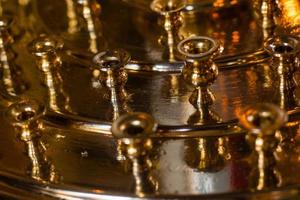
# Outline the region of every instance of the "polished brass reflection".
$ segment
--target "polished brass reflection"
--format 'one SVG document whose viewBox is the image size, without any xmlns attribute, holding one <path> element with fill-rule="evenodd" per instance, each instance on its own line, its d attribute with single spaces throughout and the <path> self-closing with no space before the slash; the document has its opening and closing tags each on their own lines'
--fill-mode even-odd
<svg viewBox="0 0 300 200">
<path fill-rule="evenodd" d="M 295 94 L 296 84 L 294 80 L 294 75 L 299 67 L 299 63 L 300 41 L 296 38 L 288 36 L 279 36 L 269 39 L 265 44 L 265 49 L 272 57 L 270 65 L 272 69 L 275 73 L 278 78 L 279 83 L 278 84 L 276 93 L 275 97 L 277 98 L 276 102 L 281 108 L 286 109 L 293 109 L 298 106 L 297 103 L 297 99 L 295 98 Z"/>
<path fill-rule="evenodd" d="M 220 138 L 209 137 L 205 138 L 201 138 L 188 140 L 185 141 L 185 159 L 188 166 L 199 171 L 206 172 L 215 172 L 219 171 L 225 167 L 225 163 L 228 158 L 230 158 L 230 154 L 228 150 L 228 138 Z"/>
<path fill-rule="evenodd" d="M 66 2 L 67 9 L 68 25 L 68 33 L 73 34 L 77 32 L 78 30 L 78 25 L 79 23 L 76 15 L 75 6 L 75 2 L 74 4 L 73 0 L 65 0 Z"/>
<path fill-rule="evenodd" d="M 277 141 L 272 138 L 267 137 L 263 139 L 259 138 L 255 139 L 255 151 L 256 151 L 252 156 L 252 164 L 258 163 L 256 164 L 258 165 L 253 168 L 250 175 L 251 178 L 250 183 L 250 187 L 260 190 L 266 189 L 278 186 L 280 186 L 282 181 L 280 180 L 282 179 L 277 167 L 275 158 L 274 153 L 277 147 Z"/>
<path fill-rule="evenodd" d="M 45 114 L 45 107 L 40 104 L 36 101 L 32 100 L 21 100 L 11 105 L 8 109 L 7 113 L 8 121 L 15 127 L 16 131 L 20 134 L 19 138 L 26 146 L 26 151 L 31 163 L 30 169 L 31 173 L 30 174 L 32 178 L 38 181 L 49 182 L 57 182 L 59 178 L 55 168 L 46 155 L 46 150 L 45 144 L 41 141 L 40 136 L 43 125 L 39 119 Z"/>
<path fill-rule="evenodd" d="M 63 44 L 61 40 L 49 37 L 45 35 L 41 35 L 35 40 L 30 44 L 30 50 L 36 59 L 36 63 L 39 69 L 42 74 L 42 80 L 43 84 L 47 87 L 48 93 L 48 104 L 50 109 L 56 112 L 66 112 L 73 113 L 72 109 L 70 108 L 69 97 L 65 92 L 63 88 L 63 81 L 60 72 L 62 64 L 61 57 L 58 52 L 63 48 Z"/>
<path fill-rule="evenodd" d="M 130 160 L 132 164 L 132 171 L 135 181 L 135 194 L 140 197 L 144 197 L 146 193 L 147 194 L 152 194 L 155 192 L 156 184 L 149 172 L 152 166 L 152 162 L 149 158 L 149 153 L 153 146 L 151 137 L 156 131 L 157 125 L 154 119 L 149 115 L 145 113 L 133 113 L 129 114 L 123 115 L 116 120 L 112 125 L 112 133 L 115 138 L 120 141 L 123 146 L 122 151 L 124 154 L 124 156 Z"/>
<path fill-rule="evenodd" d="M 87 33 L 88 31 L 89 44 L 89 48 L 88 50 L 93 53 L 96 53 L 104 49 L 105 44 L 103 35 L 102 34 L 102 24 L 101 24 L 99 16 L 102 8 L 99 2 L 95 0 L 76 0 L 76 10 L 77 18 L 75 18 L 73 12 L 74 6 L 70 1 L 66 4 L 69 5 L 69 14 L 68 12 L 69 20 L 69 33 L 74 33 L 76 29 L 76 25 L 79 26 L 77 29 L 80 29 L 81 22 L 84 21 L 84 25 L 86 28 Z M 76 30 L 79 31 L 81 30 Z"/>
<path fill-rule="evenodd" d="M 213 7 L 216 8 L 220 9 L 223 8 L 237 5 L 238 4 L 242 1 L 238 0 L 214 0 L 213 3 Z M 194 1 L 196 0 L 191 0 Z"/>
<path fill-rule="evenodd" d="M 281 18 L 282 26 L 286 29 L 288 33 L 292 33 L 296 35 L 299 35 L 300 31 L 300 17 L 299 19 L 300 11 L 300 2 L 297 0 L 280 0 Z"/>
<path fill-rule="evenodd" d="M 276 150 L 276 155 L 279 160 L 287 158 L 288 159 L 292 158 L 291 157 L 291 155 L 298 155 L 297 150 L 297 143 L 295 137 L 296 139 L 297 134 L 297 130 L 299 127 L 299 123 L 290 123 L 292 124 L 287 123 L 286 125 L 287 126 L 276 132 L 276 137 L 278 138 L 279 142 L 278 148 Z"/>
<path fill-rule="evenodd" d="M 264 39 L 266 39 L 274 35 L 274 32 L 277 25 L 276 20 L 279 10 L 278 4 L 276 0 L 252 0 L 254 1 L 253 4 L 255 9 L 258 14 L 259 18 L 263 33 Z"/>
<path fill-rule="evenodd" d="M 276 137 L 276 132 L 287 120 L 287 116 L 285 112 L 276 106 L 271 104 L 258 104 L 254 106 L 246 108 L 243 112 L 239 114 L 240 123 L 249 131 L 247 137 L 249 143 L 253 148 L 253 153 L 251 157 L 252 164 L 257 165 L 252 171 L 250 179 L 251 181 L 251 186 L 258 190 L 261 190 L 271 188 L 275 186 L 280 186 L 281 182 L 281 177 L 280 173 L 277 168 L 274 153 L 278 145 L 278 140 Z"/>
<path fill-rule="evenodd" d="M 127 104 L 129 98 L 125 88 L 128 76 L 125 70 L 125 65 L 130 61 L 130 55 L 126 51 L 120 50 L 116 50 L 112 51 L 106 51 L 96 54 L 93 60 L 94 64 L 94 69 L 99 71 L 98 78 L 102 87 L 106 90 L 104 96 L 109 99 L 113 108 L 113 115 L 112 120 L 116 120 L 119 116 L 125 113 L 129 112 L 129 108 Z"/>
<path fill-rule="evenodd" d="M 27 85 L 22 78 L 22 71 L 19 66 L 16 65 L 15 60 L 17 57 L 17 55 L 13 49 L 12 46 L 14 42 L 14 38 L 11 34 L 11 28 L 13 23 L 13 19 L 9 18 L 1 17 L 0 20 L 0 66 L 1 74 L 1 92 L 4 98 L 8 98 L 7 100 L 11 99 L 16 97 L 27 89 Z"/>
<path fill-rule="evenodd" d="M 213 59 L 221 52 L 221 48 L 218 42 L 208 37 L 199 36 L 197 37 L 193 37 L 186 39 L 179 43 L 178 48 L 179 52 L 186 57 L 182 73 L 184 80 L 189 84 L 196 88 L 189 99 L 190 103 L 198 110 L 189 118 L 188 123 L 191 124 L 204 124 L 213 123 L 221 121 L 220 117 L 209 108 L 213 104 L 215 97 L 211 91 L 208 87 L 217 79 L 218 73 L 218 68 Z"/>
<path fill-rule="evenodd" d="M 168 77 L 168 81 L 170 85 L 170 89 L 168 91 L 171 98 L 171 102 L 174 103 L 178 102 L 179 100 L 179 99 L 180 86 L 179 79 L 181 77 L 176 74 L 170 74 Z"/>
<path fill-rule="evenodd" d="M 220 122 L 222 121 L 221 117 L 215 112 L 208 107 L 204 107 L 206 108 L 201 108 L 197 109 L 192 115 L 191 114 L 187 122 L 188 124 L 195 125 L 200 125 L 211 124 L 215 123 Z"/>
<path fill-rule="evenodd" d="M 181 13 L 178 27 L 173 26 L 174 33 L 166 25 L 177 20 L 165 20 L 165 15 L 161 14 L 159 27 L 156 20 L 159 16 L 148 8 L 153 0 L 70 0 L 0 0 L 0 2 L 10 6 L 2 9 L 10 12 L 17 18 L 16 23 L 26 29 L 20 40 L 9 44 L 9 48 L 18 54 L 11 59 L 23 69 L 24 73 L 31 84 L 26 96 L 47 100 L 45 104 L 49 110 L 48 114 L 26 128 L 14 124 L 16 131 L 3 122 L 8 117 L 3 113 L 6 109 L 0 107 L 1 139 L 0 157 L 1 195 L 14 196 L 24 195 L 23 199 L 30 199 L 32 195 L 38 198 L 82 199 L 89 198 L 126 199 L 142 197 L 146 199 L 272 199 L 278 199 L 288 193 L 299 195 L 300 172 L 299 124 L 295 123 L 300 116 L 297 109 L 289 112 L 291 122 L 295 127 L 289 135 L 281 129 L 282 157 L 274 156 L 273 152 L 278 150 L 276 136 L 271 130 L 270 136 L 258 136 L 252 133 L 247 136 L 250 145 L 253 149 L 253 155 L 249 156 L 248 147 L 244 142 L 244 132 L 237 124 L 233 111 L 264 100 L 268 101 L 280 88 L 269 74 L 268 57 L 264 51 L 260 51 L 262 38 L 261 29 L 254 20 L 248 0 L 190 0 Z M 199 67 L 184 68 L 190 73 L 185 79 L 191 86 L 183 83 L 183 76 L 180 72 L 184 62 L 171 63 L 181 57 L 175 48 L 182 34 L 185 38 L 192 34 L 205 34 L 222 41 L 226 48 L 225 54 L 213 60 L 222 71 L 215 82 L 217 69 L 213 69 L 202 64 L 209 56 L 192 59 L 201 63 Z M 121 130 L 130 134 L 122 138 L 115 140 L 110 130 L 112 122 L 128 111 L 128 104 L 135 110 L 147 111 L 159 120 L 160 125 L 156 135 L 153 128 L 145 138 L 137 138 L 140 132 L 154 125 L 141 123 L 141 119 L 131 119 L 118 125 Z M 107 61 L 109 68 L 97 63 L 92 63 L 92 55 L 102 51 L 102 32 L 105 37 L 103 41 L 108 43 L 110 48 L 120 47 L 129 51 L 133 59 L 126 67 L 137 71 L 128 71 L 128 82 L 122 65 L 115 64 L 124 59 L 115 55 L 101 58 Z M 60 50 L 61 46 L 56 42 L 42 42 L 34 52 L 34 56 L 30 57 L 24 46 L 42 32 L 53 33 L 64 37 L 65 51 Z M 64 88 L 70 93 L 72 108 L 76 109 L 77 114 L 69 115 L 66 111 L 65 103 L 69 101 L 60 89 Z M 17 117 L 23 124 L 37 113 L 34 108 L 30 108 Z M 90 87 L 91 67 L 96 78 L 97 89 Z M 240 7 L 222 9 L 227 5 L 242 1 L 246 3 Z M 43 49 L 54 44 L 59 48 L 43 54 Z M 194 96 L 190 98 L 196 109 L 187 100 L 195 88 Z M 215 123 L 221 120 L 213 111 L 217 111 L 223 119 L 223 123 Z M 294 147 L 291 143 L 294 136 L 298 137 Z M 64 178 L 58 180 L 57 168 Z M 132 1 L 145 5 L 145 7 L 135 6 Z M 20 136 L 18 141 L 14 140 L 17 131 Z M 294 148 L 295 152 L 288 152 L 285 148 Z M 214 91 L 218 101 L 213 103 Z M 157 38 L 163 35 L 160 46 Z M 203 76 L 203 85 L 197 86 Z M 11 56 L 10 50 L 6 50 L 7 57 Z M 11 94 L 18 94 L 15 87 Z M 210 134 L 218 137 L 202 137 Z M 278 0 L 278 2 L 287 2 L 292 0 Z M 262 65 L 252 64 L 263 61 Z M 269 189 L 260 193 L 255 191 Z M 207 69 L 202 75 L 201 69 Z M 134 95 L 130 102 L 130 93 Z M 78 57 L 72 56 L 74 51 Z"/>
<path fill-rule="evenodd" d="M 165 31 L 165 35 L 162 35 L 159 40 L 160 44 L 167 48 L 168 52 L 167 58 L 168 57 L 169 62 L 174 62 L 176 61 L 176 57 L 178 57 L 177 48 L 176 50 L 177 45 L 183 38 L 179 34 L 179 30 L 183 23 L 183 18 L 181 14 L 181 11 L 185 8 L 186 4 L 185 0 L 154 0 L 151 4 L 151 9 L 156 12 L 162 16 L 162 23 Z"/>
</svg>

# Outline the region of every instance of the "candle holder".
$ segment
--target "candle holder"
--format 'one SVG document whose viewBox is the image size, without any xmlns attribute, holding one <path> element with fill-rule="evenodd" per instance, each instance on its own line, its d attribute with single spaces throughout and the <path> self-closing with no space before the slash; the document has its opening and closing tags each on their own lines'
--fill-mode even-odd
<svg viewBox="0 0 300 200">
<path fill-rule="evenodd" d="M 157 129 L 157 125 L 154 119 L 149 115 L 145 113 L 133 113 L 120 116 L 112 125 L 112 133 L 115 138 L 121 142 L 118 144 L 122 145 L 122 152 L 126 158 L 130 160 L 132 164 L 132 171 L 135 181 L 135 194 L 140 197 L 144 197 L 146 193 L 151 193 L 155 192 L 155 182 L 150 174 L 150 170 L 152 166 L 152 162 L 149 158 L 149 154 L 152 148 L 152 137 Z"/>
<path fill-rule="evenodd" d="M 47 87 L 48 93 L 48 103 L 51 110 L 58 112 L 64 112 L 73 113 L 73 112 L 70 106 L 70 100 L 69 96 L 65 92 L 63 88 L 63 82 L 62 78 L 60 74 L 60 70 L 62 65 L 61 57 L 59 53 L 63 49 L 64 43 L 58 38 L 51 37 L 46 35 L 41 35 L 30 43 L 29 48 L 30 52 L 34 55 L 36 60 L 36 64 L 38 68 L 42 74 L 42 83 Z"/>
<path fill-rule="evenodd" d="M 105 88 L 106 92 L 105 97 L 109 99 L 113 107 L 113 120 L 115 120 L 122 114 L 127 113 L 129 109 L 127 105 L 128 97 L 127 93 L 125 89 L 125 85 L 127 81 L 128 76 L 125 70 L 125 65 L 130 61 L 130 55 L 126 51 L 120 50 L 115 50 L 111 51 L 106 51 L 99 53 L 95 55 L 93 60 L 94 64 L 93 68 L 100 71 L 98 78 L 101 85 Z"/>
<path fill-rule="evenodd" d="M 264 39 L 268 39 L 268 38 L 273 36 L 276 28 L 277 26 L 276 18 L 278 14 L 279 8 L 276 0 L 254 0 L 253 5 L 257 15 L 258 15 L 259 22 L 262 28 Z"/>
<path fill-rule="evenodd" d="M 187 84 L 191 85 L 195 88 L 192 94 L 189 99 L 189 102 L 198 110 L 193 114 L 188 121 L 188 123 L 199 124 L 213 123 L 216 122 L 221 121 L 220 117 L 208 108 L 214 103 L 215 97 L 209 88 L 209 86 L 213 84 L 217 78 L 218 74 L 218 68 L 213 60 L 216 56 L 220 54 L 222 50 L 218 42 L 217 42 L 211 38 L 202 36 L 198 36 L 185 39 L 178 44 L 178 50 L 185 58 L 184 66 L 182 71 L 182 75 Z"/>
<path fill-rule="evenodd" d="M 3 92 L 3 98 L 11 102 L 16 100 L 18 95 L 22 94 L 26 90 L 28 89 L 28 84 L 23 79 L 22 75 L 23 73 L 20 67 L 15 63 L 15 59 L 17 58 L 17 54 L 12 47 L 14 40 L 12 33 L 12 26 L 14 22 L 14 19 L 9 17 L 0 17 L 0 63 L 1 85 L 1 89 Z"/>
<path fill-rule="evenodd" d="M 69 6 L 71 11 L 73 12 L 75 17 L 69 21 L 69 33 L 73 34 L 77 32 L 80 33 L 80 31 L 84 30 L 88 37 L 88 44 L 86 44 L 89 52 L 94 54 L 105 49 L 107 45 L 103 33 L 103 25 L 99 16 L 102 10 L 102 7 L 99 1 L 95 0 L 76 0 L 74 8 L 71 8 L 74 6 Z M 85 44 L 87 42 L 83 40 L 80 46 Z M 83 52 L 78 49 L 78 54 Z M 71 2 L 68 4 L 70 5 L 73 3 Z"/>
<path fill-rule="evenodd" d="M 252 171 L 250 175 L 252 180 L 251 185 L 253 187 L 257 190 L 261 190 L 280 185 L 281 183 L 281 177 L 280 173 L 277 168 L 275 159 L 274 152 L 277 148 L 278 144 L 278 140 L 275 135 L 276 131 L 284 125 L 287 121 L 287 114 L 282 110 L 276 106 L 271 104 L 257 104 L 257 105 L 248 107 L 243 110 L 239 115 L 239 119 L 241 124 L 248 130 L 247 137 L 247 141 L 254 151 L 250 159 L 251 159 L 252 164 L 257 165 Z"/>
<path fill-rule="evenodd" d="M 277 90 L 275 95 L 276 99 L 276 103 L 283 109 L 293 109 L 298 106 L 297 104 L 297 100 L 295 97 L 296 82 L 295 84 L 294 77 L 295 73 L 299 67 L 299 62 L 300 42 L 297 38 L 289 36 L 279 36 L 268 39 L 265 43 L 265 50 L 272 56 L 270 65 L 275 74 L 276 78 L 279 82 L 277 86 Z"/>
<path fill-rule="evenodd" d="M 6 113 L 7 119 L 12 125 L 16 130 L 19 135 L 19 138 L 25 145 L 27 155 L 31 161 L 30 172 L 31 177 L 37 181 L 46 182 L 50 181 L 55 183 L 59 181 L 59 176 L 55 168 L 46 155 L 46 151 L 45 146 L 41 140 L 41 130 L 43 129 L 43 125 L 41 121 L 41 117 L 45 114 L 46 110 L 45 107 L 38 102 L 34 100 L 21 100 L 9 106 Z"/>
<path fill-rule="evenodd" d="M 162 24 L 164 28 L 165 32 L 165 34 L 160 37 L 159 42 L 163 46 L 167 47 L 168 51 L 168 58 L 170 62 L 172 62 L 176 61 L 176 57 L 178 57 L 178 53 L 176 49 L 177 44 L 181 41 L 183 37 L 179 35 L 179 30 L 183 23 L 183 20 L 181 12 L 185 7 L 186 6 L 186 2 L 182 0 L 154 0 L 151 4 L 151 9 L 162 17 Z"/>
<path fill-rule="evenodd" d="M 20 135 L 20 139 L 25 142 L 29 141 L 38 136 L 38 131 L 41 124 L 40 121 L 41 115 L 42 117 L 45 113 L 45 107 L 38 103 L 37 101 L 33 100 L 22 100 L 13 104 L 9 107 L 7 112 L 8 120 L 21 134 Z"/>
</svg>

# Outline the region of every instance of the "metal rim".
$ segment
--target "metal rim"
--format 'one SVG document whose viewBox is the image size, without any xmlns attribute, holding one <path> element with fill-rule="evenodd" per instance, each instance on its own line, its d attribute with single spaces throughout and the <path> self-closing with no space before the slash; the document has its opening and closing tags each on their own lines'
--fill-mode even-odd
<svg viewBox="0 0 300 200">
<path fill-rule="evenodd" d="M 204 58 L 210 55 L 211 55 L 216 52 L 220 45 L 219 44 L 217 41 L 209 37 L 203 36 L 193 36 L 195 37 L 190 37 L 183 40 L 178 44 L 177 48 L 179 52 L 187 58 Z M 186 52 L 183 48 L 185 44 L 189 42 L 193 42 L 194 41 L 209 41 L 212 45 L 212 46 L 208 51 L 203 53 L 199 53 L 195 54 Z"/>
</svg>

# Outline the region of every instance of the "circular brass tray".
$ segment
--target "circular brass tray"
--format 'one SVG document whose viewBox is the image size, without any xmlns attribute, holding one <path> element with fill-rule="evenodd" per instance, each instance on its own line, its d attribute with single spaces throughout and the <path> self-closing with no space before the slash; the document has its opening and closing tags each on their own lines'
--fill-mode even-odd
<svg viewBox="0 0 300 200">
<path fill-rule="evenodd" d="M 14 89 L 18 97 L 10 97 L 8 88 L 1 86 L 1 115 L 0 178 L 0 194 L 4 197 L 16 199 L 138 199 L 143 197 L 147 199 L 276 199 L 299 198 L 299 140 L 296 136 L 299 131 L 297 106 L 289 110 L 290 122 L 283 132 L 296 137 L 276 154 L 278 161 L 276 168 L 280 173 L 280 181 L 272 181 L 268 187 L 258 189 L 252 185 L 260 178 L 252 171 L 256 167 L 251 157 L 251 150 L 245 141 L 244 132 L 239 126 L 235 114 L 246 106 L 263 102 L 269 102 L 279 104 L 281 100 L 280 91 L 273 91 L 276 84 L 269 65 L 269 57 L 262 49 L 265 37 L 263 29 L 251 3 L 247 1 L 241 1 L 231 6 L 211 7 L 211 3 L 201 4 L 189 1 L 189 7 L 183 11 L 184 23 L 179 31 L 182 36 L 205 35 L 219 40 L 224 45 L 224 51 L 216 60 L 220 70 L 218 78 L 211 88 L 217 98 L 210 109 L 221 119 L 218 123 L 204 124 L 190 123 L 196 110 L 188 101 L 193 89 L 185 83 L 181 75 L 184 60 L 180 56 L 171 61 L 168 47 L 162 46 L 158 41 L 165 33 L 159 22 L 160 16 L 149 8 L 149 4 L 138 0 L 132 2 L 118 0 L 92 1 L 91 15 L 82 18 L 77 12 L 75 0 L 58 0 L 44 1 L 33 0 L 29 1 L 8 1 L 3 4 L 3 13 L 16 17 L 14 25 L 15 43 L 11 45 L 16 55 L 13 62 L 21 69 Z M 117 141 L 111 136 L 110 129 L 114 114 L 113 106 L 103 95 L 103 90 L 93 76 L 93 54 L 108 49 L 122 48 L 131 53 L 132 61 L 127 65 L 128 79 L 125 88 L 130 97 L 125 106 L 130 111 L 146 112 L 154 117 L 158 123 L 158 131 L 153 139 L 155 147 L 149 158 L 153 166 L 143 181 L 141 188 L 137 187 L 137 181 L 140 177 L 133 172 L 132 165 L 119 154 Z M 40 139 L 33 144 L 38 158 L 30 158 L 26 152 L 29 144 L 18 140 L 18 134 L 7 120 L 5 114 L 7 107 L 19 97 L 36 99 L 47 105 L 47 113 L 42 119 L 43 127 Z M 28 50 L 28 44 L 42 33 L 62 38 L 66 45 L 61 53 L 62 65 L 58 73 L 61 82 L 56 88 L 50 102 L 48 98 L 50 88 L 41 83 L 40 73 L 31 54 Z M 203 142 L 209 144 L 204 151 L 213 158 L 204 160 L 203 166 L 199 164 L 199 144 Z M 89 20 L 94 26 L 86 26 Z"/>
<path fill-rule="evenodd" d="M 55 113 L 47 118 L 55 123 L 63 122 L 79 129 L 109 134 L 114 112 L 110 101 L 105 100 L 104 93 L 99 84 L 92 76 L 92 58 L 94 53 L 106 49 L 122 48 L 130 52 L 133 61 L 126 66 L 129 71 L 129 79 L 125 88 L 130 97 L 126 104 L 127 110 L 133 111 L 146 112 L 152 115 L 159 124 L 159 132 L 164 133 L 164 136 L 192 136 L 186 132 L 202 131 L 200 135 L 223 134 L 239 133 L 240 129 L 236 127 L 236 113 L 240 108 L 263 101 L 276 102 L 280 100 L 280 95 L 273 98 L 265 98 L 273 95 L 272 81 L 266 53 L 260 49 L 263 44 L 263 32 L 251 6 L 247 1 L 229 8 L 215 9 L 210 12 L 186 12 L 183 35 L 207 35 L 219 40 L 224 46 L 224 52 L 216 61 L 220 67 L 220 73 L 217 82 L 211 87 L 217 99 L 211 109 L 221 119 L 219 123 L 201 125 L 189 123 L 196 111 L 188 101 L 188 99 L 194 89 L 183 82 L 180 72 L 183 65 L 182 60 L 171 62 L 163 56 L 163 47 L 159 45 L 158 40 L 163 28 L 158 25 L 158 15 L 149 9 L 138 9 L 132 4 L 122 1 L 112 2 L 107 0 L 95 5 L 95 16 L 91 15 L 83 19 L 79 17 L 70 19 L 70 15 L 77 15 L 75 5 L 67 2 L 53 1 L 45 6 L 39 0 L 32 4 L 35 11 L 31 14 L 40 19 L 34 23 L 34 30 L 38 33 L 54 34 L 61 37 L 65 43 L 66 49 L 63 56 L 63 65 L 59 73 L 63 80 L 61 88 L 64 92 L 63 97 L 57 96 L 58 105 L 51 109 Z M 42 101 L 47 88 L 35 89 L 27 91 L 29 95 Z M 90 31 L 83 25 L 92 19 L 94 33 Z M 34 81 L 38 80 L 39 73 L 30 75 Z M 203 18 L 207 19 L 200 27 L 198 20 Z M 58 99 L 67 97 L 67 105 Z M 213 12 L 220 16 L 216 19 L 212 19 Z M 34 68 L 29 71 L 35 71 L 36 67 L 31 65 L 26 68 Z M 249 32 L 250 25 L 256 28 Z M 149 31 L 142 32 L 148 27 Z M 228 9 L 232 12 L 229 16 Z M 154 51 L 156 56 L 151 56 Z M 27 61 L 29 56 L 25 56 Z"/>
</svg>

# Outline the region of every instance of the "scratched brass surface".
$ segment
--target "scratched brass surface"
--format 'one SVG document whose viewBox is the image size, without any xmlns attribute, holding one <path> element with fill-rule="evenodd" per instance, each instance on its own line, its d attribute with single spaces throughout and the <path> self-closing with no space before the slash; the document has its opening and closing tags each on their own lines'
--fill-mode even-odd
<svg viewBox="0 0 300 200">
<path fill-rule="evenodd" d="M 257 161 L 252 157 L 251 149 L 245 141 L 244 133 L 237 125 L 236 113 L 245 106 L 262 102 L 272 102 L 280 105 L 281 93 L 275 89 L 278 82 L 273 77 L 266 54 L 260 51 L 263 44 L 264 34 L 250 1 L 240 1 L 236 5 L 217 8 L 202 9 L 198 12 L 184 11 L 184 24 L 179 33 L 186 37 L 192 34 L 209 36 L 221 41 L 225 49 L 216 62 L 221 66 L 218 78 L 211 88 L 217 99 L 211 109 L 221 117 L 222 123 L 206 125 L 188 125 L 189 119 L 196 110 L 188 101 L 193 89 L 184 82 L 179 72 L 182 66 L 182 59 L 170 64 L 167 50 L 158 43 L 159 37 L 165 33 L 158 23 L 160 17 L 149 9 L 148 1 L 136 0 L 134 2 L 109 0 L 99 1 L 100 5 L 94 3 L 93 12 L 97 17 L 93 18 L 94 27 L 89 31 L 82 17 L 77 17 L 74 1 L 68 0 L 36 0 L 26 1 L 7 0 L 1 2 L 2 12 L 15 18 L 12 31 L 15 41 L 12 45 L 14 56 L 13 61 L 19 70 L 13 81 L 13 92 L 19 96 L 37 99 L 47 105 L 48 112 L 43 119 L 44 126 L 37 143 L 43 151 L 37 152 L 44 161 L 41 165 L 34 165 L 32 160 L 26 155 L 26 144 L 18 139 L 18 134 L 8 122 L 5 115 L 8 104 L 14 101 L 16 97 L 11 97 L 11 88 L 1 85 L 0 146 L 0 194 L 5 197 L 15 199 L 64 199 L 117 199 L 128 197 L 137 198 L 135 178 L 130 164 L 119 155 L 117 142 L 110 136 L 110 126 L 114 110 L 108 100 L 104 98 L 99 82 L 93 79 L 91 56 L 98 51 L 108 48 L 122 48 L 131 53 L 132 61 L 127 67 L 140 69 L 128 71 L 129 77 L 125 88 L 130 97 L 126 107 L 132 111 L 142 111 L 151 114 L 159 123 L 159 133 L 154 140 L 154 149 L 149 158 L 153 166 L 144 184 L 153 185 L 154 191 L 145 193 L 145 198 L 152 199 L 192 198 L 221 199 L 273 199 L 299 198 L 300 177 L 299 148 L 299 130 L 297 108 L 290 108 L 290 126 L 283 129 L 281 133 L 285 139 L 275 153 L 277 162 L 276 167 L 280 178 L 261 188 L 257 188 L 255 184 L 259 179 L 256 170 Z M 49 101 L 49 87 L 43 84 L 34 58 L 28 50 L 28 44 L 41 33 L 54 34 L 65 41 L 65 49 L 61 52 L 62 66 L 54 75 L 59 80 L 53 98 Z M 281 0 L 282 17 L 279 25 L 286 27 L 289 32 L 298 33 L 300 7 L 299 1 Z M 38 180 L 32 175 L 36 168 L 41 169 Z M 204 5 L 195 1 L 188 1 L 197 8 Z M 218 137 L 198 137 L 217 134 Z M 201 152 L 208 156 L 201 160 Z M 162 73 L 153 71 L 174 71 Z M 184 136 L 188 138 L 169 138 Z"/>
</svg>

